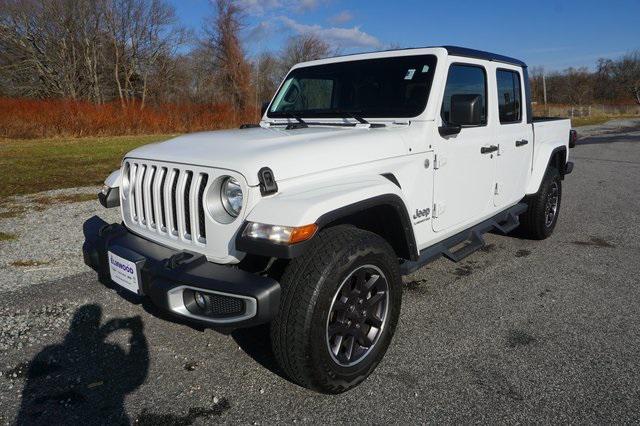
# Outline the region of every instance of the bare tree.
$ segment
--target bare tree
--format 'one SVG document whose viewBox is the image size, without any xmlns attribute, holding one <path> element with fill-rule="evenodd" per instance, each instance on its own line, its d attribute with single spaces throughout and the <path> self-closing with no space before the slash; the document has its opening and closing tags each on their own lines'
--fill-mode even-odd
<svg viewBox="0 0 640 426">
<path fill-rule="evenodd" d="M 3 65 L 2 70 L 7 80 L 14 84 L 16 93 L 39 97 L 64 97 L 74 99 L 89 99 L 100 102 L 101 98 L 101 82 L 97 67 L 100 38 L 99 39 L 101 17 L 95 3 L 88 0 L 73 1 L 69 0 L 5 0 L 0 3 L 0 54 Z"/>
<path fill-rule="evenodd" d="M 177 49 L 187 41 L 187 32 L 177 24 L 174 8 L 162 0 L 107 0 L 104 6 L 104 11 L 106 26 L 112 49 L 113 61 L 113 76 L 117 89 L 118 97 L 123 105 L 134 99 L 141 98 L 141 108 L 145 106 L 149 78 L 159 58 L 174 55 Z"/>
<path fill-rule="evenodd" d="M 251 68 L 245 57 L 239 35 L 242 28 L 242 17 L 240 9 L 232 0 L 216 0 L 216 16 L 206 24 L 204 30 L 206 38 L 203 42 L 204 49 L 211 52 L 215 61 L 211 65 L 222 89 L 234 108 L 238 110 L 244 110 L 248 105 L 250 100 L 251 78 Z"/>
<path fill-rule="evenodd" d="M 640 50 L 629 53 L 614 64 L 612 73 L 615 80 L 619 81 L 620 85 L 627 94 L 632 97 L 635 102 L 640 106 Z"/>
<path fill-rule="evenodd" d="M 255 83 L 258 103 L 266 102 L 270 100 L 283 77 L 279 60 L 276 56 L 267 52 L 263 52 L 257 59 L 255 63 Z"/>
<path fill-rule="evenodd" d="M 334 53 L 329 45 L 324 41 L 318 37 L 312 34 L 305 34 L 300 36 L 290 37 L 281 53 L 281 72 L 283 77 L 290 68 L 297 63 L 330 57 Z"/>
</svg>

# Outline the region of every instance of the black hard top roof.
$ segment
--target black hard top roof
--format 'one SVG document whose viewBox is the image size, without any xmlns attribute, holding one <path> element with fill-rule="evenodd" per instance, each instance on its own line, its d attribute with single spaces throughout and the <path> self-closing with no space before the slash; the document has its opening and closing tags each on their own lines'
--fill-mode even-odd
<svg viewBox="0 0 640 426">
<path fill-rule="evenodd" d="M 473 58 L 516 65 L 524 68 L 528 67 L 523 61 L 510 57 L 488 52 L 457 46 L 425 46 L 421 47 L 413 47 L 396 49 L 392 49 L 370 52 L 361 52 L 338 56 L 341 57 L 346 57 L 369 53 L 389 52 L 396 51 L 420 49 L 433 48 L 443 48 L 447 50 L 448 54 L 458 56 Z"/>
<path fill-rule="evenodd" d="M 527 67 L 527 66 L 523 61 L 513 58 L 505 56 L 484 51 L 477 50 L 456 46 L 438 46 L 445 48 L 450 55 L 461 56 L 492 61 L 506 63 L 520 66 Z"/>
</svg>

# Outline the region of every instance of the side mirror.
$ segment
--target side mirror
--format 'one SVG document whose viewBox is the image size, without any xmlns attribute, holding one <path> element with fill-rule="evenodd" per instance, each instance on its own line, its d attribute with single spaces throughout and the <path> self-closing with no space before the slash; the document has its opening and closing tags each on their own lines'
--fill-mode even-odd
<svg viewBox="0 0 640 426">
<path fill-rule="evenodd" d="M 450 116 L 449 123 L 453 125 L 464 126 L 473 126 L 482 124 L 481 116 L 482 114 L 482 96 L 475 94 L 457 94 L 452 96 L 451 95 L 450 112 Z"/>
<path fill-rule="evenodd" d="M 269 106 L 270 102 L 266 101 L 268 102 L 264 102 L 261 107 L 261 117 L 263 117 L 264 116 L 266 111 Z"/>
</svg>

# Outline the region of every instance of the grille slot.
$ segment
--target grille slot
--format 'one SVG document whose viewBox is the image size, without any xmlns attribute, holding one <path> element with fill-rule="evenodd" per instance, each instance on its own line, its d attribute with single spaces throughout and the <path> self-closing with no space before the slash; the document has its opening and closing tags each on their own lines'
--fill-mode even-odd
<svg viewBox="0 0 640 426">
<path fill-rule="evenodd" d="M 183 194 L 184 208 L 184 213 L 185 229 L 186 233 L 185 235 L 187 239 L 190 239 L 192 234 L 191 225 L 191 218 L 190 199 L 190 195 L 191 185 L 193 178 L 193 172 L 187 170 L 186 175 L 186 180 Z"/>
<path fill-rule="evenodd" d="M 206 240 L 206 231 L 205 220 L 203 199 L 206 186 L 208 182 L 208 175 L 202 174 L 199 187 L 197 201 L 198 199 L 198 220 L 199 238 Z"/>
<path fill-rule="evenodd" d="M 204 199 L 209 178 L 209 174 L 184 168 L 168 167 L 141 161 L 131 160 L 125 162 L 123 172 L 129 183 L 128 192 L 123 195 L 123 205 L 130 221 L 135 225 L 166 236 L 176 237 L 188 243 L 195 243 L 206 244 L 206 225 Z"/>
</svg>

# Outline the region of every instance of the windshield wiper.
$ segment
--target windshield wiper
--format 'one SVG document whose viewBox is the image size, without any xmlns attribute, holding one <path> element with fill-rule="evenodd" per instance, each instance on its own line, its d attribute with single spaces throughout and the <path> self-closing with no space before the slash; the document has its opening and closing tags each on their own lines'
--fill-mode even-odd
<svg viewBox="0 0 640 426">
<path fill-rule="evenodd" d="M 371 124 L 365 119 L 356 113 L 358 112 L 356 111 L 339 110 L 335 110 L 331 112 L 334 112 L 343 116 L 343 118 L 352 118 L 359 122 L 361 124 Z"/>
<path fill-rule="evenodd" d="M 280 114 L 287 118 L 292 118 L 298 121 L 298 123 L 306 126 L 307 124 L 301 117 L 296 114 L 286 111 L 281 111 Z"/>
</svg>

